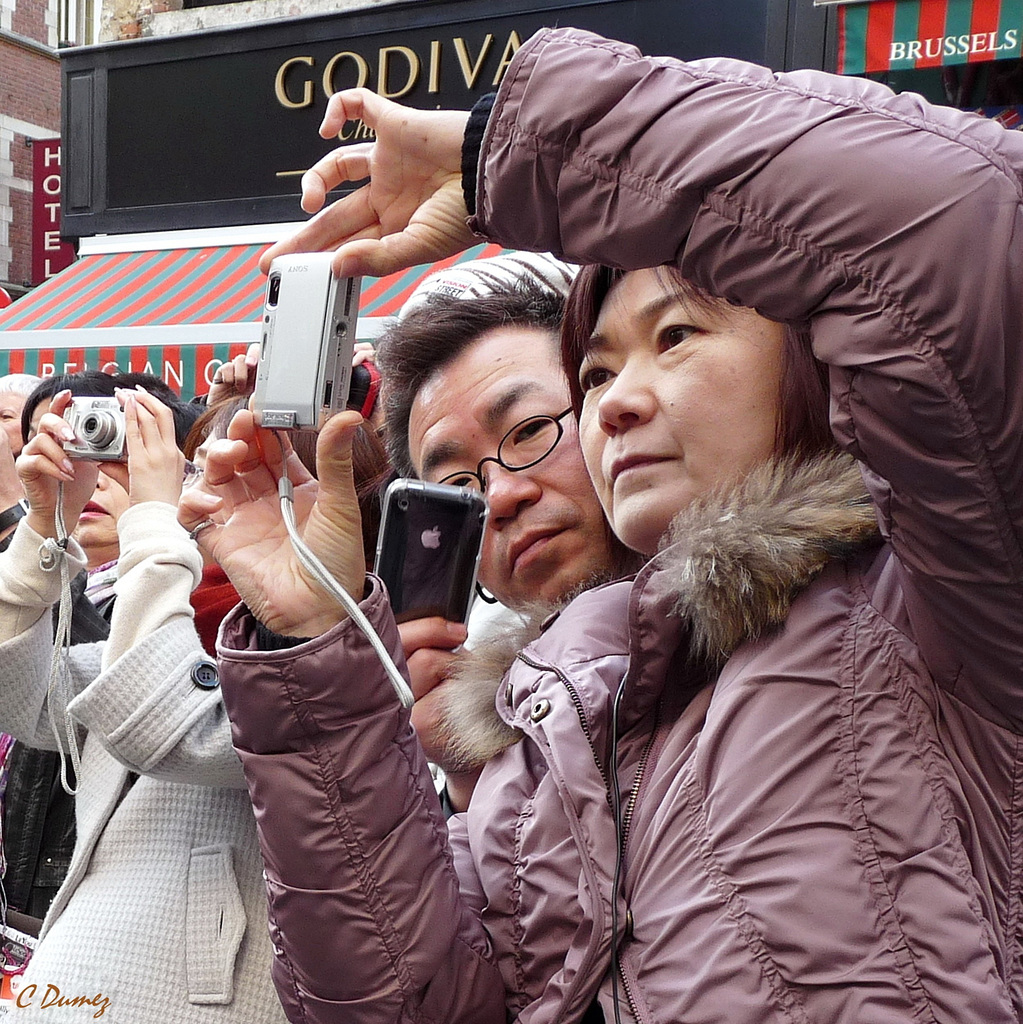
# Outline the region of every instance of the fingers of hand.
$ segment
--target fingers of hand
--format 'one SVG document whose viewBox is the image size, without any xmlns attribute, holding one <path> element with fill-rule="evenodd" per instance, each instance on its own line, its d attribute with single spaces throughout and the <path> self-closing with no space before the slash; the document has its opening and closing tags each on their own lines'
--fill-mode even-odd
<svg viewBox="0 0 1023 1024">
<path fill-rule="evenodd" d="M 223 508 L 224 502 L 220 497 L 195 487 L 183 492 L 179 500 L 177 518 L 182 527 L 190 532 L 198 525 L 214 516 Z"/>
<path fill-rule="evenodd" d="M 179 477 L 183 458 L 177 448 L 173 415 L 171 408 L 139 386 L 134 392 L 118 388 L 117 397 L 123 402 L 129 458 L 148 452 L 152 456 L 173 464 Z"/>
<path fill-rule="evenodd" d="M 375 349 L 371 342 L 359 342 L 354 346 L 352 364 L 353 368 L 358 366 L 366 362 L 375 362 Z"/>
<path fill-rule="evenodd" d="M 397 626 L 405 655 L 409 657 L 416 651 L 422 648 L 431 648 L 447 650 L 453 650 L 465 641 L 467 633 L 466 627 L 462 623 L 450 622 L 439 616 L 431 616 L 402 623 Z"/>
<path fill-rule="evenodd" d="M 59 443 L 75 440 L 76 435 L 70 425 L 62 416 L 51 411 L 42 416 L 38 425 L 36 437 L 29 441 L 25 448 L 31 447 L 34 441 L 41 436 L 50 436 Z"/>
<path fill-rule="evenodd" d="M 321 498 L 330 497 L 354 498 L 354 484 L 352 470 L 352 445 L 355 434 L 364 419 L 357 411 L 345 410 L 331 417 L 321 431 L 317 439 L 316 460 L 318 477 L 321 487 Z"/>
<path fill-rule="evenodd" d="M 370 203 L 369 186 L 365 185 L 318 211 L 289 242 L 302 251 L 328 251 L 358 235 L 362 231 L 375 227 L 379 229 L 377 213 Z M 312 207 L 308 207 L 307 212 L 312 212 Z"/>
<path fill-rule="evenodd" d="M 240 466 L 254 464 L 254 448 L 243 440 L 221 439 L 212 443 L 207 449 L 203 480 L 208 487 L 222 488 L 234 482 L 240 473 Z"/>
<path fill-rule="evenodd" d="M 49 412 L 60 417 L 71 403 L 73 397 L 70 390 L 66 389 L 57 393 L 51 401 L 49 409 Z"/>
<path fill-rule="evenodd" d="M 328 466 L 337 460 L 350 461 L 351 446 L 356 432 L 364 422 L 361 414 L 353 410 L 344 410 L 329 418 L 319 434 L 317 440 L 317 465 Z"/>
<path fill-rule="evenodd" d="M 41 476 L 50 477 L 54 479 L 69 481 L 75 478 L 74 467 L 64 448 L 64 441 L 74 439 L 74 433 L 61 417 L 48 413 L 42 417 L 36 434 L 25 446 L 16 463 L 16 467 L 20 478 L 26 483 Z"/>
<path fill-rule="evenodd" d="M 448 651 L 426 648 L 422 648 L 407 659 L 411 688 L 416 701 L 420 700 L 448 679 L 455 655 Z"/>
<path fill-rule="evenodd" d="M 396 105 L 381 98 L 371 91 L 363 88 L 354 88 L 340 91 L 332 95 L 329 101 L 319 130 L 322 138 L 330 138 L 338 135 L 346 121 L 361 119 L 368 125 L 372 126 L 377 123 L 381 114 L 387 107 Z"/>
<path fill-rule="evenodd" d="M 75 479 L 74 465 L 67 457 L 62 445 L 49 436 L 39 433 L 23 450 L 16 463 L 19 476 L 25 484 L 42 477 L 49 477 L 56 480 L 70 481 Z"/>
<path fill-rule="evenodd" d="M 243 504 L 267 500 L 277 502 L 280 459 L 280 448 L 272 432 L 255 428 L 251 415 L 244 409 L 236 415 L 228 429 L 229 435 L 241 434 L 214 442 L 208 449 L 204 474 L 204 482 L 207 488 L 224 498 L 229 511 Z M 259 447 L 262 440 L 265 447 Z"/>
<path fill-rule="evenodd" d="M 381 236 L 359 238 L 349 235 L 349 240 L 339 247 L 332 263 L 335 274 L 342 276 L 384 276 L 421 263 L 435 261 L 455 254 L 472 245 L 477 240 L 465 223 L 467 216 L 460 184 L 448 184 L 439 190 L 408 218 L 407 226 L 402 227 L 400 217 L 394 221 L 393 229 L 367 233 Z M 356 199 L 357 193 L 347 198 Z"/>
</svg>

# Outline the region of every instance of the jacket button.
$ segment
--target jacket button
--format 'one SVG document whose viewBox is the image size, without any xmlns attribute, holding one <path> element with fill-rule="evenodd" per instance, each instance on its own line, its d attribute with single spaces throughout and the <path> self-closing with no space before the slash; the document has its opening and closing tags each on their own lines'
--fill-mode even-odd
<svg viewBox="0 0 1023 1024">
<path fill-rule="evenodd" d="M 509 682 L 506 687 L 505 692 L 505 697 L 507 706 L 511 707 L 513 703 L 513 687 L 511 682 Z"/>
<path fill-rule="evenodd" d="M 217 688 L 219 684 L 219 672 L 215 662 L 204 658 L 196 663 L 191 670 L 191 680 L 197 687 L 209 690 Z"/>
<path fill-rule="evenodd" d="M 532 705 L 530 713 L 531 720 L 535 723 L 540 721 L 548 715 L 551 710 L 551 705 L 549 700 L 545 699 L 541 699 Z"/>
<path fill-rule="evenodd" d="M 632 939 L 634 934 L 634 920 L 631 908 L 629 908 L 626 913 L 624 939 L 627 941 Z"/>
</svg>

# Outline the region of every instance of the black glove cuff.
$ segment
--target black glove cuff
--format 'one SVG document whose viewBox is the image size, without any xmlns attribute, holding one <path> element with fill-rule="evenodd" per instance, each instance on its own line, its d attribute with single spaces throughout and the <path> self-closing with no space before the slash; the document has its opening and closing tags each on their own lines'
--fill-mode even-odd
<svg viewBox="0 0 1023 1024">
<path fill-rule="evenodd" d="M 27 515 L 29 508 L 27 501 L 23 498 L 19 502 L 0 513 L 0 532 L 7 529 L 15 524 Z"/>
<path fill-rule="evenodd" d="M 463 139 L 462 156 L 462 185 L 465 205 L 470 217 L 476 213 L 476 192 L 478 177 L 478 163 L 484 135 L 491 111 L 497 96 L 497 92 L 487 94 L 480 98 L 472 108 Z"/>
</svg>

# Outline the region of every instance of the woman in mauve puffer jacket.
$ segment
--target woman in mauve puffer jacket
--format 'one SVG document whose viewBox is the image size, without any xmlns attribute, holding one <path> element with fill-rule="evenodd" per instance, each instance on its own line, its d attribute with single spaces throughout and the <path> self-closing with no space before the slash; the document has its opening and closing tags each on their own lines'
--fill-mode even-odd
<svg viewBox="0 0 1023 1024">
<path fill-rule="evenodd" d="M 541 31 L 516 53 L 482 133 L 473 227 L 500 243 L 633 270 L 669 263 L 702 291 L 774 321 L 808 325 L 814 356 L 828 367 L 834 451 L 765 461 L 732 488 L 681 496 L 670 529 L 638 577 L 584 593 L 519 653 L 503 680 L 490 673 L 490 757 L 467 813 L 444 825 L 421 751 L 368 643 L 347 619 L 282 651 L 243 607 L 227 620 L 221 638 L 222 686 L 259 821 L 276 948 L 275 982 L 293 1022 L 554 1022 L 597 1018 L 695 1024 L 1008 1024 L 1022 1020 L 1023 741 L 1023 135 L 870 83 L 807 72 L 779 75 L 740 62 L 655 59 L 581 31 Z M 629 541 L 629 512 L 612 484 L 636 469 L 608 468 L 593 453 L 623 437 L 640 391 L 624 320 L 645 340 L 644 318 L 630 302 L 630 273 L 603 307 L 576 301 L 565 348 L 587 462 L 615 529 Z M 378 581 L 355 594 L 395 657 L 401 645 Z M 700 326 L 699 303 L 661 292 L 691 312 L 680 341 L 652 336 L 657 367 Z M 202 542 L 228 547 L 228 534 L 212 528 Z"/>
</svg>

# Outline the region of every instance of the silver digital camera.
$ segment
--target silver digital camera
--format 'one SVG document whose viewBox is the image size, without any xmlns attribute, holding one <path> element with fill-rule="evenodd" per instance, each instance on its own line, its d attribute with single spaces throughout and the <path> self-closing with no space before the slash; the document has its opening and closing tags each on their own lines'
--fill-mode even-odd
<svg viewBox="0 0 1023 1024">
<path fill-rule="evenodd" d="M 346 407 L 352 371 L 352 362 L 361 283 L 361 278 L 336 278 L 331 271 L 332 252 L 293 254 L 278 257 L 271 262 L 264 305 L 261 351 L 252 406 L 257 421 L 262 427 L 282 429 L 319 429 L 330 416 Z"/>
<path fill-rule="evenodd" d="M 113 397 L 102 397 L 74 396 L 63 416 L 76 436 L 76 441 L 65 442 L 64 448 L 70 458 L 104 461 L 126 461 L 127 455 L 125 444 L 125 422 L 124 413 L 117 399 Z"/>
</svg>

